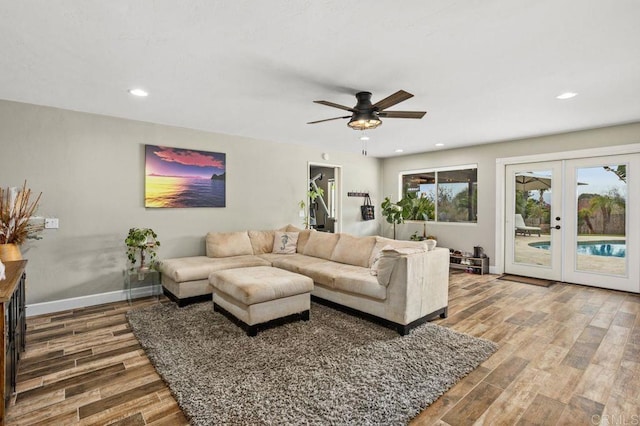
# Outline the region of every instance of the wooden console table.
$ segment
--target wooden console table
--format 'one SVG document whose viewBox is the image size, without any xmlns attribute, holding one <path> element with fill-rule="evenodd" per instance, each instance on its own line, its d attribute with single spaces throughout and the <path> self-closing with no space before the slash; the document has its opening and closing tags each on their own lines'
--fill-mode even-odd
<svg viewBox="0 0 640 426">
<path fill-rule="evenodd" d="M 6 409 L 16 386 L 18 363 L 21 354 L 25 349 L 26 323 L 25 300 L 25 284 L 26 278 L 25 269 L 27 260 L 5 262 L 7 279 L 0 281 L 0 304 L 3 314 L 0 320 L 0 337 L 2 349 L 0 356 L 0 393 L 2 400 L 0 407 L 0 425 L 4 425 Z"/>
</svg>

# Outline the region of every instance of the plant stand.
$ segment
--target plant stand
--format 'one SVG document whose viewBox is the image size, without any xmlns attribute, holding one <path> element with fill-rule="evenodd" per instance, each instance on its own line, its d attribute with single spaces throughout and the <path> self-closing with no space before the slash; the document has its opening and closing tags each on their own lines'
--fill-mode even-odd
<svg viewBox="0 0 640 426">
<path fill-rule="evenodd" d="M 161 277 L 160 273 L 158 271 L 146 268 L 141 269 L 135 268 L 134 270 L 126 269 L 123 271 L 124 283 L 124 288 L 130 305 L 133 299 L 144 297 L 153 297 L 159 302 L 159 297 L 162 292 Z"/>
</svg>

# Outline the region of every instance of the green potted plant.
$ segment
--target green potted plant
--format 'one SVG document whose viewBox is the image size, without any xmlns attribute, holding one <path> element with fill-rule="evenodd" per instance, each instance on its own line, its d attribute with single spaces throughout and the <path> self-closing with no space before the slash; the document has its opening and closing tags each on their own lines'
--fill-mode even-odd
<svg viewBox="0 0 640 426">
<path fill-rule="evenodd" d="M 413 220 L 426 221 L 434 218 L 435 207 L 434 203 L 430 198 L 422 196 L 419 197 L 415 192 L 408 192 L 397 204 L 403 208 L 403 218 L 406 220 Z"/>
<path fill-rule="evenodd" d="M 419 198 L 416 193 L 408 192 L 405 196 L 396 203 L 392 203 L 387 196 L 381 206 L 383 215 L 389 223 L 393 223 L 394 239 L 396 238 L 396 224 L 402 224 L 406 220 L 411 220 L 426 221 L 434 218 L 435 204 L 430 198 L 421 196 Z M 418 241 L 429 239 L 426 235 L 426 223 L 422 236 L 418 236 L 416 231 L 410 238 L 411 240 Z"/>
<path fill-rule="evenodd" d="M 403 208 L 399 204 L 401 203 L 392 203 L 388 197 L 385 198 L 381 205 L 382 210 L 382 214 L 386 219 L 387 223 L 393 224 L 393 238 L 396 239 L 396 224 L 404 223 Z"/>
<path fill-rule="evenodd" d="M 140 263 L 139 270 L 152 269 L 157 270 L 157 255 L 156 250 L 160 243 L 157 238 L 157 234 L 150 228 L 131 228 L 125 240 L 127 248 L 127 257 L 129 261 L 130 271 L 133 271 L 139 258 Z"/>
<path fill-rule="evenodd" d="M 324 195 L 324 189 L 319 187 L 315 189 L 313 189 L 313 188 L 308 191 L 307 194 L 312 203 L 315 202 L 316 198 Z"/>
<path fill-rule="evenodd" d="M 422 241 L 426 239 L 424 236 L 418 235 L 418 231 L 416 231 L 410 236 L 410 240 L 413 241 Z"/>
<path fill-rule="evenodd" d="M 308 229 L 308 213 L 306 209 L 306 203 L 304 200 L 300 200 L 298 204 L 300 211 L 300 215 L 302 218 L 305 229 Z"/>
<path fill-rule="evenodd" d="M 324 192 L 323 188 L 312 188 L 307 192 L 307 196 L 310 201 L 310 207 L 315 203 L 316 198 L 323 196 Z M 302 199 L 298 204 L 300 209 L 303 213 L 303 225 L 305 226 L 305 230 L 309 228 L 309 213 L 306 207 L 306 202 Z"/>
</svg>

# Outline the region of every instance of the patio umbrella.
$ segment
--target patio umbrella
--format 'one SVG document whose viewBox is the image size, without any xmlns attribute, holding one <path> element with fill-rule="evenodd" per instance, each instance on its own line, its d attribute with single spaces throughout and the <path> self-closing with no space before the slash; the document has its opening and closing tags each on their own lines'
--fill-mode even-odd
<svg viewBox="0 0 640 426">
<path fill-rule="evenodd" d="M 549 176 L 541 175 L 529 172 L 518 172 L 515 177 L 516 189 L 522 191 L 527 191 L 545 189 L 551 189 L 551 177 Z"/>
<path fill-rule="evenodd" d="M 541 189 L 545 190 L 551 188 L 552 180 L 550 176 L 538 174 L 530 172 L 518 172 L 515 177 L 516 190 L 525 191 L 539 190 Z M 587 183 L 577 182 L 577 185 L 587 185 Z"/>
</svg>

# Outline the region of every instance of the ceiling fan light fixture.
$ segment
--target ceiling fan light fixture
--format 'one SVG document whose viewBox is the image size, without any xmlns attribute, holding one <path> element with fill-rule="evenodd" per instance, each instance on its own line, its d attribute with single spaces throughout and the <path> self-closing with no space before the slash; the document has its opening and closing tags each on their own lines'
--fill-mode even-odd
<svg viewBox="0 0 640 426">
<path fill-rule="evenodd" d="M 375 129 L 383 123 L 379 118 L 376 112 L 364 113 L 355 112 L 348 123 L 349 127 L 355 130 L 362 130 Z"/>
<path fill-rule="evenodd" d="M 378 127 L 382 124 L 380 117 L 387 118 L 398 118 L 421 119 L 426 113 L 426 111 L 387 111 L 387 109 L 414 96 L 404 90 L 400 90 L 395 93 L 373 104 L 371 101 L 372 92 L 360 92 L 356 93 L 357 104 L 353 107 L 346 106 L 323 100 L 317 100 L 312 102 L 316 103 L 350 112 L 352 115 L 337 117 L 309 122 L 306 124 L 314 124 L 341 119 L 349 119 L 348 126 L 355 130 L 363 130 L 374 129 Z"/>
</svg>

